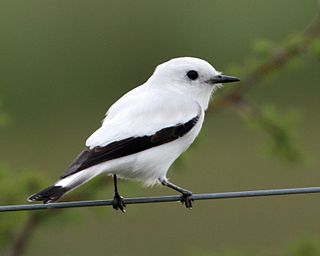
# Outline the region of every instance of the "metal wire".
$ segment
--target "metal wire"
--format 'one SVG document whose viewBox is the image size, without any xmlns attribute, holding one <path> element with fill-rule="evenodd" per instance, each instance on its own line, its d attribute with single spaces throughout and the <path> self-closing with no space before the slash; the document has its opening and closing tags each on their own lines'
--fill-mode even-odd
<svg viewBox="0 0 320 256">
<path fill-rule="evenodd" d="M 301 194 L 320 193 L 320 187 L 307 187 L 303 188 L 274 189 L 264 190 L 247 191 L 233 192 L 212 193 L 202 194 L 195 194 L 191 197 L 194 201 L 199 200 L 220 199 L 241 198 L 250 197 L 271 196 L 292 195 L 297 194 Z M 72 208 L 81 207 L 106 206 L 112 205 L 112 200 L 96 200 L 92 201 L 78 201 L 66 202 L 43 204 L 14 205 L 0 206 L 0 212 L 23 211 L 50 209 Z M 126 205 L 133 204 L 155 203 L 172 202 L 177 202 L 181 201 L 181 195 L 175 195 L 171 196 L 150 197 L 130 198 L 125 198 L 124 200 Z"/>
</svg>

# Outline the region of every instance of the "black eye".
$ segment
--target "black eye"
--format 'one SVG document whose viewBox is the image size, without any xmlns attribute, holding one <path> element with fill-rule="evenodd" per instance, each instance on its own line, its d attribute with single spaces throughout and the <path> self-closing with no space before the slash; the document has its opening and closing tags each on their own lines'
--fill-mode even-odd
<svg viewBox="0 0 320 256">
<path fill-rule="evenodd" d="M 198 76 L 199 76 L 197 71 L 193 70 L 189 71 L 187 73 L 188 78 L 192 80 L 194 80 L 198 78 Z"/>
</svg>

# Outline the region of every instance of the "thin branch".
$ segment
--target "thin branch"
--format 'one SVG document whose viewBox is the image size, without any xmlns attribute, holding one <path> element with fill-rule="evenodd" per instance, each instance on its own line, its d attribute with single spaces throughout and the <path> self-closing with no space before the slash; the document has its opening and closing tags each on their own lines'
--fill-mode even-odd
<svg viewBox="0 0 320 256">
<path fill-rule="evenodd" d="M 252 197 L 271 196 L 292 195 L 301 194 L 320 193 L 320 187 L 306 187 L 304 188 L 273 189 L 265 190 L 246 191 L 234 192 L 211 193 L 205 194 L 195 194 L 191 197 L 194 201 L 198 200 L 223 199 L 239 198 Z M 0 206 L 0 212 L 22 211 L 45 210 L 51 209 L 72 208 L 86 207 L 103 206 L 112 206 L 112 200 L 94 200 L 92 201 L 83 201 L 63 202 L 59 203 L 39 204 L 20 205 L 16 205 Z M 170 196 L 150 197 L 130 198 L 124 199 L 126 205 L 133 204 L 158 203 L 171 202 L 178 202 L 182 199 L 181 195 L 174 195 Z"/>
<path fill-rule="evenodd" d="M 26 246 L 29 242 L 32 237 L 32 234 L 37 227 L 37 225 L 39 222 L 39 218 L 37 218 L 37 214 L 31 213 L 33 214 L 30 214 L 25 222 L 17 235 L 13 241 L 13 245 L 12 243 L 11 248 L 8 252 L 7 256 L 19 256 L 23 255 L 24 252 L 27 246 Z"/>
<path fill-rule="evenodd" d="M 268 59 L 252 72 L 244 78 L 243 78 L 240 86 L 236 89 L 229 91 L 224 97 L 219 99 L 218 105 L 236 105 L 241 104 L 243 94 L 250 88 L 269 74 L 275 70 L 281 67 L 285 64 L 292 58 L 307 50 L 308 47 L 314 38 L 319 35 L 320 27 L 320 19 L 317 15 L 315 19 L 302 35 L 302 40 L 289 48 L 283 48 L 272 53 Z M 294 194 L 315 193 L 320 193 L 320 188 L 314 188 L 285 189 L 279 190 L 265 190 L 255 191 L 233 192 L 211 194 L 195 195 L 193 196 L 194 200 L 247 197 L 258 196 Z M 34 231 L 39 224 L 39 218 L 35 221 L 35 214 L 32 213 L 25 222 L 13 243 L 12 251 L 9 254 L 9 256 L 22 255 Z M 0 211 L 14 211 L 31 210 L 31 208 L 39 209 L 66 208 L 70 203 L 73 207 L 96 206 L 101 206 L 112 205 L 110 200 L 104 201 L 83 201 L 64 203 L 58 203 L 43 205 L 23 205 L 24 209 L 19 209 L 19 206 L 6 206 L 0 207 Z M 133 198 L 125 200 L 126 204 L 140 203 L 163 202 L 180 201 L 180 196 L 168 196 L 170 197 L 150 198 Z"/>
<path fill-rule="evenodd" d="M 40 225 L 49 218 L 54 217 L 58 214 L 62 213 L 62 211 L 51 211 L 44 214 L 37 212 L 33 212 L 31 211 L 17 233 L 13 238 L 12 242 L 5 255 L 8 256 L 18 256 L 23 255 L 27 248 L 28 244 L 31 239 L 34 232 L 38 227 Z M 70 200 L 79 200 L 82 198 L 90 196 L 93 193 L 88 193 L 83 191 L 67 197 L 66 198 Z M 99 183 L 95 185 L 101 187 L 111 182 L 109 179 L 104 180 L 104 179 Z"/>
<path fill-rule="evenodd" d="M 240 86 L 235 87 L 218 100 L 216 106 L 224 106 L 232 104 L 237 104 L 241 101 L 244 94 L 251 88 L 266 77 L 268 75 L 282 67 L 286 64 L 293 58 L 307 51 L 312 41 L 319 36 L 320 32 L 320 16 L 318 13 L 309 25 L 302 34 L 301 39 L 294 43 L 288 46 L 274 50 L 266 60 L 258 66 L 246 76 L 241 78 Z"/>
</svg>

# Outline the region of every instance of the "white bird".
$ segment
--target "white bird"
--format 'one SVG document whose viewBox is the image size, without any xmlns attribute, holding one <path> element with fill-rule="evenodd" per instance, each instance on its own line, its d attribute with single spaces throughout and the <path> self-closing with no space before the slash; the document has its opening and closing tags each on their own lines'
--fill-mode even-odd
<svg viewBox="0 0 320 256">
<path fill-rule="evenodd" d="M 124 211 L 125 206 L 123 198 L 119 194 L 117 186 L 117 177 L 141 181 L 146 185 L 163 184 L 183 194 L 181 200 L 188 208 L 192 208 L 192 193 L 169 182 L 166 174 L 173 163 L 194 141 L 201 129 L 211 96 L 216 88 L 222 87 L 222 83 L 239 81 L 239 78 L 223 75 L 217 71 L 207 62 L 201 59 L 190 57 L 181 57 L 172 59 L 158 66 L 150 78 L 143 84 L 128 92 L 110 107 L 100 128 L 93 133 L 86 141 L 86 147 L 71 164 L 66 171 L 55 184 L 29 197 L 28 201 L 41 201 L 45 203 L 54 202 L 67 192 L 81 185 L 102 173 L 113 175 L 115 191 L 113 199 L 113 207 Z"/>
</svg>

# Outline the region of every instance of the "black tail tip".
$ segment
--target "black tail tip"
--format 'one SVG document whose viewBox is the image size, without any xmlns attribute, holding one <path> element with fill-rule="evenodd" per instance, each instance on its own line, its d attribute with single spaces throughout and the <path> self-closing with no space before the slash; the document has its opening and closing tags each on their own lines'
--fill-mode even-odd
<svg viewBox="0 0 320 256">
<path fill-rule="evenodd" d="M 48 203 L 53 202 L 59 199 L 63 194 L 67 192 L 67 189 L 61 186 L 55 186 L 53 185 L 35 194 L 30 196 L 28 199 L 29 202 L 37 201 L 41 201 L 44 203 Z"/>
</svg>

